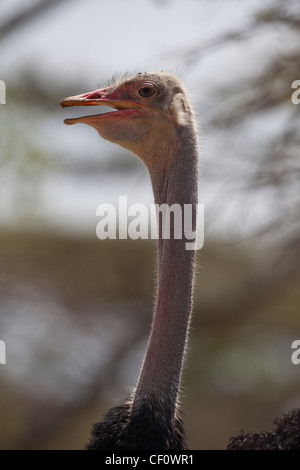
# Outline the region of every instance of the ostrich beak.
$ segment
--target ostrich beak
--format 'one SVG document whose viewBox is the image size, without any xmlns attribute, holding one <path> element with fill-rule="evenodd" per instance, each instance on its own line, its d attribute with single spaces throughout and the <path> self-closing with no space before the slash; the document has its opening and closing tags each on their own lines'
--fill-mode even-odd
<svg viewBox="0 0 300 470">
<path fill-rule="evenodd" d="M 69 125 L 79 123 L 84 123 L 88 124 L 95 120 L 123 118 L 127 117 L 143 107 L 143 105 L 134 101 L 127 99 L 120 99 L 120 92 L 115 93 L 111 92 L 111 88 L 107 88 L 105 89 L 100 89 L 90 92 L 65 98 L 61 100 L 60 104 L 63 108 L 73 106 L 99 106 L 101 105 L 115 108 L 118 112 L 111 112 L 94 115 L 84 116 L 76 118 L 69 118 L 64 120 L 64 123 Z"/>
</svg>

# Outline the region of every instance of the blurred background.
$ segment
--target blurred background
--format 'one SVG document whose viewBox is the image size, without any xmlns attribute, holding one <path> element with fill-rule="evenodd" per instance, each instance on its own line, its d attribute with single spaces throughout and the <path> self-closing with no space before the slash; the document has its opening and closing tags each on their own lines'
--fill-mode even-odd
<svg viewBox="0 0 300 470">
<path fill-rule="evenodd" d="M 110 407 L 122 400 L 134 385 L 144 353 L 152 316 L 156 259 L 155 242 L 142 240 L 101 241 L 96 238 L 96 209 L 100 203 L 117 203 L 119 195 L 128 195 L 129 202 L 152 203 L 152 194 L 148 173 L 139 159 L 122 149 L 103 140 L 88 126 L 65 127 L 62 120 L 73 112 L 59 108 L 61 98 L 95 89 L 116 74 L 162 69 L 179 75 L 189 90 L 201 128 L 201 164 L 199 202 L 205 204 L 205 245 L 198 255 L 193 319 L 183 380 L 182 403 L 190 449 L 223 449 L 234 434 L 272 429 L 276 416 L 300 405 L 300 366 L 291 362 L 293 340 L 300 339 L 300 249 L 299 194 L 300 106 L 292 103 L 292 83 L 300 78 L 300 2 L 295 0 L 250 1 L 172 0 L 87 0 L 83 3 L 76 0 L 2 0 L 0 7 L 0 79 L 6 83 L 6 103 L 0 105 L 0 339 L 6 343 L 6 364 L 0 365 L 0 449 L 82 449 L 88 438 L 90 426 Z"/>
</svg>

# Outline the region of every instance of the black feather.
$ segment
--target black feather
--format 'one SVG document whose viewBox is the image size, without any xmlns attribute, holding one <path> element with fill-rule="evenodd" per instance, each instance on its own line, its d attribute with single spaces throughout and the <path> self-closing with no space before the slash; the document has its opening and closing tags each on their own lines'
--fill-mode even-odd
<svg viewBox="0 0 300 470">
<path fill-rule="evenodd" d="M 158 402 L 152 399 L 150 403 L 143 403 L 134 413 L 132 410 L 132 401 L 128 400 L 120 405 L 109 410 L 104 417 L 103 421 L 96 423 L 93 427 L 90 440 L 84 449 L 89 450 L 186 450 L 187 448 L 185 433 L 180 411 L 176 410 L 175 417 L 168 416 L 165 409 L 162 411 Z"/>
<path fill-rule="evenodd" d="M 239 436 L 231 438 L 227 449 L 230 450 L 300 450 L 300 409 L 295 409 L 283 415 L 274 422 L 276 426 L 275 430 L 269 432 L 253 433 L 244 434 L 242 431 Z"/>
</svg>

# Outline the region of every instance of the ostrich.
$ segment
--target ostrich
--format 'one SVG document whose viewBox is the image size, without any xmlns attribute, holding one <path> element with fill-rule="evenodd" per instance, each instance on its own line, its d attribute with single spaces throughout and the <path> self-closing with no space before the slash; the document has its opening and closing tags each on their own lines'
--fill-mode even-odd
<svg viewBox="0 0 300 470">
<path fill-rule="evenodd" d="M 124 403 L 111 409 L 105 416 L 103 421 L 94 425 L 91 439 L 86 448 L 104 450 L 138 449 L 149 450 L 178 450 L 187 448 L 185 433 L 178 405 L 178 398 L 181 374 L 192 304 L 192 291 L 194 271 L 195 249 L 186 249 L 187 240 L 182 226 L 182 238 L 174 239 L 174 220 L 171 219 L 170 239 L 163 239 L 161 220 L 159 224 L 158 253 L 158 283 L 156 305 L 151 332 L 143 364 L 135 391 Z M 65 124 L 85 123 L 95 128 L 103 139 L 116 143 L 138 155 L 146 165 L 150 175 L 155 203 L 159 205 L 166 204 L 170 207 L 174 204 L 179 204 L 182 209 L 185 204 L 191 205 L 193 214 L 193 231 L 196 226 L 196 211 L 198 187 L 198 158 L 197 137 L 194 114 L 183 85 L 176 76 L 163 72 L 155 73 L 140 73 L 103 89 L 63 99 L 60 106 L 90 106 L 105 105 L 116 109 L 117 111 L 96 115 L 65 119 Z"/>
<path fill-rule="evenodd" d="M 164 239 L 160 219 L 158 245 L 158 283 L 156 305 L 149 341 L 137 385 L 132 395 L 121 404 L 108 411 L 102 422 L 94 424 L 90 440 L 85 448 L 91 450 L 186 450 L 187 446 L 184 428 L 178 402 L 179 388 L 192 304 L 192 293 L 195 257 L 195 249 L 186 250 L 186 237 L 182 227 L 181 240 L 174 237 L 174 221 L 171 220 L 170 239 Z M 66 124 L 84 123 L 94 127 L 103 138 L 118 144 L 139 156 L 145 164 L 149 172 L 156 204 L 178 205 L 190 204 L 193 209 L 193 231 L 196 226 L 196 214 L 198 175 L 198 156 L 197 137 L 194 114 L 183 85 L 175 76 L 164 72 L 140 73 L 103 89 L 63 99 L 60 106 L 92 106 L 103 105 L 115 108 L 115 112 L 65 119 Z M 242 434 L 230 440 L 228 449 L 300 449 L 300 410 L 296 409 L 276 420 L 277 430 L 255 434 Z"/>
</svg>

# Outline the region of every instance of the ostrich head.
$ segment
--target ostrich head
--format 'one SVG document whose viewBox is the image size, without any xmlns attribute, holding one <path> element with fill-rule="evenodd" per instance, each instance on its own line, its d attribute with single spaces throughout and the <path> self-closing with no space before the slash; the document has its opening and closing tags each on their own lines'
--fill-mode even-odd
<svg viewBox="0 0 300 470">
<path fill-rule="evenodd" d="M 193 113 L 181 82 L 173 75 L 163 72 L 154 73 L 139 73 L 132 77 L 105 88 L 63 99 L 61 103 L 61 107 L 76 106 L 97 106 L 102 105 L 112 107 L 117 111 L 106 113 L 67 119 L 63 122 L 69 125 L 79 123 L 85 123 L 95 128 L 104 139 L 116 143 L 138 155 L 142 158 L 148 167 L 162 163 L 164 156 L 170 157 L 178 136 L 176 135 L 180 128 L 193 125 Z M 159 157 L 160 162 L 154 161 Z"/>
</svg>

